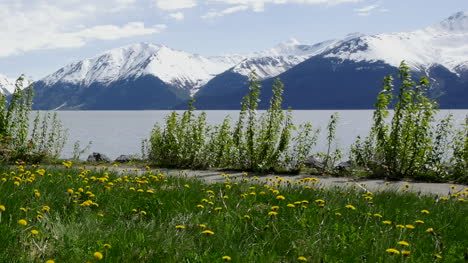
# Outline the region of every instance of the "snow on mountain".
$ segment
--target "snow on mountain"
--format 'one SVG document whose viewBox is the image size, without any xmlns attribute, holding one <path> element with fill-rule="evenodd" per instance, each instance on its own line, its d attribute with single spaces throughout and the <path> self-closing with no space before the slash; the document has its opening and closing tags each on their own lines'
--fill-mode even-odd
<svg viewBox="0 0 468 263">
<path fill-rule="evenodd" d="M 17 79 L 12 78 L 8 78 L 7 76 L 0 74 L 0 94 L 4 94 L 9 95 L 13 94 L 14 90 L 15 90 L 16 84 Z M 24 79 L 22 83 L 20 83 L 21 88 L 25 88 L 32 84 L 32 80 Z"/>
<path fill-rule="evenodd" d="M 225 57 L 206 57 L 182 51 L 178 51 L 162 45 L 140 43 L 111 50 L 89 59 L 86 59 L 76 63 L 70 64 L 41 80 L 48 85 L 52 85 L 60 82 L 76 84 L 87 87 L 94 83 L 98 83 L 107 85 L 118 80 L 127 79 L 134 79 L 149 74 L 157 77 L 166 83 L 180 88 L 196 90 L 210 79 L 241 61 L 244 57 L 239 56 Z"/>
<path fill-rule="evenodd" d="M 237 65 L 231 70 L 247 77 L 254 69 L 260 80 L 274 77 L 286 71 L 309 58 L 332 48 L 346 41 L 362 36 L 363 34 L 355 33 L 347 36 L 343 39 L 334 40 L 330 40 L 311 45 L 302 44 L 294 38 L 286 42 L 278 44 L 276 47 L 258 52 L 254 53 L 250 58 L 248 58 Z"/>
<path fill-rule="evenodd" d="M 9 95 L 13 93 L 15 87 L 14 80 L 9 78 L 5 76 L 0 74 L 0 94 L 4 94 Z"/>
<path fill-rule="evenodd" d="M 466 69 L 468 58 L 468 12 L 460 12 L 439 23 L 417 31 L 400 33 L 393 33 L 381 34 L 370 36 L 363 36 L 356 39 L 349 40 L 339 47 L 327 53 L 325 57 L 334 57 L 356 61 L 376 61 L 380 60 L 393 66 L 398 66 L 403 59 L 412 67 L 422 70 L 429 68 L 433 65 L 440 64 L 456 74 L 461 68 Z"/>
</svg>

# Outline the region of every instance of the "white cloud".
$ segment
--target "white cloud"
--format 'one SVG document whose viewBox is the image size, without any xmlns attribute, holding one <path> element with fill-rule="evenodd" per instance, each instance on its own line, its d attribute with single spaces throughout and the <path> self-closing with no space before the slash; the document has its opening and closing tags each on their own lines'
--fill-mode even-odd
<svg viewBox="0 0 468 263">
<path fill-rule="evenodd" d="M 390 10 L 382 8 L 381 9 L 382 3 L 378 3 L 370 5 L 369 5 L 359 8 L 355 8 L 354 10 L 358 16 L 368 16 L 376 12 L 383 13 L 383 12 L 387 12 Z"/>
<path fill-rule="evenodd" d="M 256 12 L 263 12 L 267 4 L 299 4 L 320 5 L 318 4 L 325 5 L 335 5 L 347 3 L 355 3 L 364 1 L 366 0 L 210 0 L 211 2 L 226 3 L 224 4 L 237 5 L 248 6 Z"/>
<path fill-rule="evenodd" d="M 148 27 L 141 22 L 127 22 L 120 26 L 109 24 L 86 25 L 87 21 L 99 16 L 104 16 L 114 8 L 131 7 L 137 0 L 102 0 L 95 4 L 90 0 L 70 0 L 66 1 L 50 0 L 38 1 L 34 3 L 28 2 L 26 5 L 26 0 L 3 0 L 0 4 L 0 34 L 2 38 L 0 46 L 0 57 L 13 55 L 35 50 L 76 47 L 80 47 L 93 40 L 112 40 L 129 37 L 152 34 L 156 34 L 165 29 L 165 25 L 156 25 Z"/>
<path fill-rule="evenodd" d="M 181 12 L 174 12 L 176 13 L 172 13 L 168 15 L 168 17 L 174 19 L 178 21 L 183 20 L 185 17 L 183 13 Z"/>
<path fill-rule="evenodd" d="M 241 11 L 247 10 L 249 7 L 245 5 L 241 5 L 232 7 L 219 11 L 210 11 L 204 15 L 203 14 L 202 18 L 206 19 L 218 17 L 221 17 L 225 15 L 230 14 Z"/>
<path fill-rule="evenodd" d="M 197 4 L 195 0 L 155 0 L 156 7 L 160 9 L 167 10 L 173 10 L 189 8 L 195 7 Z"/>
</svg>

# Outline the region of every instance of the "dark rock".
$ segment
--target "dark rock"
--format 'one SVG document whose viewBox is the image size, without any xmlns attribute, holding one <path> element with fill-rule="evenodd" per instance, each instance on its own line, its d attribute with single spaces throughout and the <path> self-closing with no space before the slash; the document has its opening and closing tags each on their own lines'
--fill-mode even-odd
<svg viewBox="0 0 468 263">
<path fill-rule="evenodd" d="M 90 162 L 111 162 L 111 159 L 105 155 L 100 153 L 94 152 L 88 156 L 87 161 Z"/>
<path fill-rule="evenodd" d="M 341 171 L 345 171 L 351 169 L 351 161 L 344 161 L 346 162 L 342 162 L 338 164 L 335 168 L 337 170 Z"/>
<path fill-rule="evenodd" d="M 304 163 L 304 165 L 309 168 L 322 169 L 325 167 L 324 163 L 312 156 L 311 155 Z"/>
<path fill-rule="evenodd" d="M 128 155 L 120 155 L 119 157 L 115 159 L 115 162 L 124 163 L 129 162 L 133 159 Z"/>
</svg>

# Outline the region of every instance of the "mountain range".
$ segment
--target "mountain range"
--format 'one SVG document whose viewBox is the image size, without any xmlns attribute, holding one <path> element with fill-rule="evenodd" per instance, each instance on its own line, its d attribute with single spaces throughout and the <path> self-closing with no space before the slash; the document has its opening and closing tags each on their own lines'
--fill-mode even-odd
<svg viewBox="0 0 468 263">
<path fill-rule="evenodd" d="M 459 12 L 440 22 L 422 29 L 410 32 L 369 35 L 354 33 L 340 39 L 329 40 L 311 45 L 302 44 L 295 40 L 282 43 L 273 48 L 245 55 L 203 56 L 173 49 L 163 45 L 140 43 L 110 50 L 94 57 L 70 64 L 36 82 L 34 108 L 40 109 L 121 110 L 164 109 L 184 108 L 188 99 L 195 97 L 195 106 L 200 109 L 240 109 L 240 99 L 248 92 L 248 74 L 255 70 L 263 86 L 260 107 L 266 108 L 273 80 L 278 77 L 285 84 L 284 105 L 296 109 L 371 109 L 381 86 L 383 77 L 389 74 L 396 74 L 400 62 L 404 60 L 409 64 L 415 77 L 428 76 L 432 83 L 429 95 L 437 100 L 443 108 L 468 108 L 468 12 Z M 0 91 L 7 94 L 12 92 L 7 78 L 0 75 Z"/>
</svg>

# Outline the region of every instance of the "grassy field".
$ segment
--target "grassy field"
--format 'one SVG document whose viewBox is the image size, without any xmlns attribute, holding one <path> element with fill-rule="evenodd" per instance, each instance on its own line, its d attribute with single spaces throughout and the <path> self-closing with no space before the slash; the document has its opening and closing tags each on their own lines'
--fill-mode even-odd
<svg viewBox="0 0 468 263">
<path fill-rule="evenodd" d="M 310 178 L 292 182 L 278 177 L 267 182 L 250 176 L 235 180 L 227 175 L 224 183 L 210 184 L 197 180 L 147 172 L 145 176 L 119 175 L 104 171 L 91 171 L 77 168 L 49 169 L 20 165 L 14 168 L 0 168 L 0 262 L 269 262 L 467 262 L 468 255 L 468 189 L 454 189 L 451 197 L 422 196 L 408 192 L 385 191 L 378 193 L 367 193 L 357 188 L 322 189 L 316 179 Z"/>
</svg>

